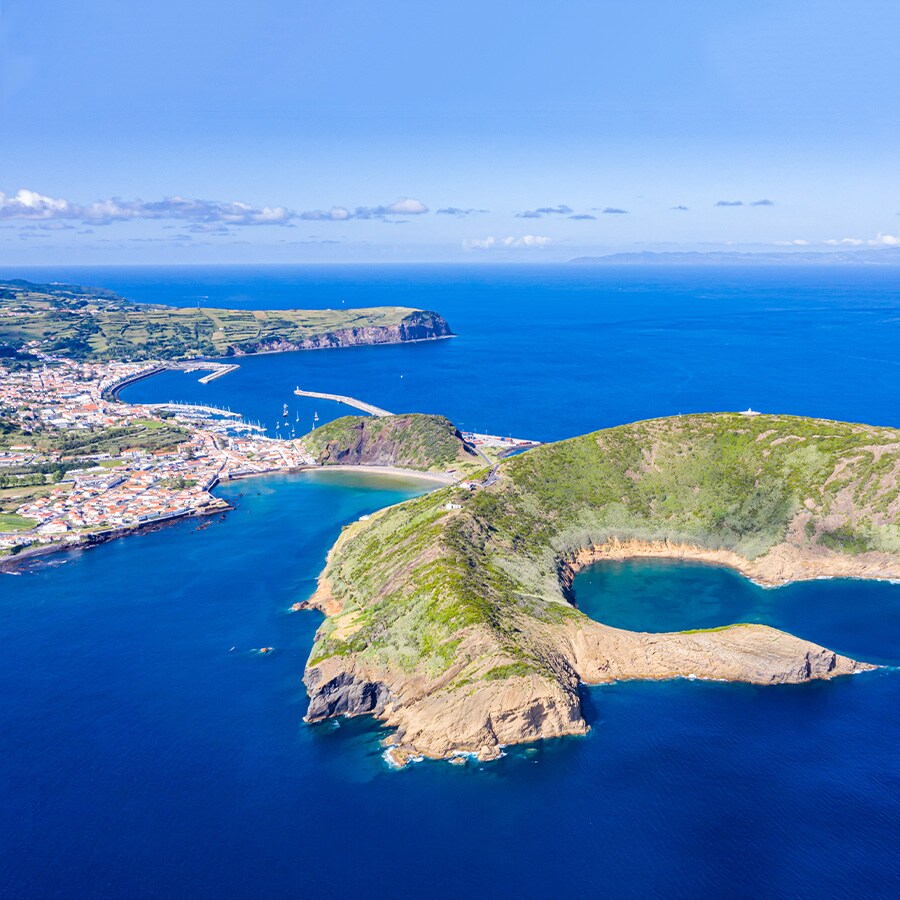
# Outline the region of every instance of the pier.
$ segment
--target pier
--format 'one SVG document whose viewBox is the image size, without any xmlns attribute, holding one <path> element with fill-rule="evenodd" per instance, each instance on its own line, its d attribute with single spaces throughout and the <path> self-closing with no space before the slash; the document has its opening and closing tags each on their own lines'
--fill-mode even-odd
<svg viewBox="0 0 900 900">
<path fill-rule="evenodd" d="M 229 365 L 220 365 L 208 374 L 198 379 L 198 382 L 202 384 L 206 384 L 229 373 L 238 369 L 240 365 L 234 364 Z"/>
<path fill-rule="evenodd" d="M 333 401 L 347 405 L 360 410 L 376 417 L 392 416 L 393 413 L 373 405 L 349 396 L 327 393 L 301 390 L 298 385 L 293 393 L 298 396 L 315 398 Z"/>
<path fill-rule="evenodd" d="M 179 370 L 189 373 L 204 371 L 209 373 L 198 379 L 199 383 L 206 384 L 239 368 L 239 364 L 229 364 L 203 360 L 193 359 L 169 363 L 166 367 L 172 370 Z"/>
</svg>

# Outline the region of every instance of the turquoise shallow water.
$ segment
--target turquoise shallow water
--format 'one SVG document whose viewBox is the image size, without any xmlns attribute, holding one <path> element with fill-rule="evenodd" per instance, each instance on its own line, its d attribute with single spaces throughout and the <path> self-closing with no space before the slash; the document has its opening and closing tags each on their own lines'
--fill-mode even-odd
<svg viewBox="0 0 900 900">
<path fill-rule="evenodd" d="M 330 473 L 239 482 L 220 490 L 237 508 L 201 531 L 190 521 L 0 577 L 0 895 L 14 897 L 460 897 L 880 897 L 898 894 L 897 822 L 900 818 L 898 677 L 888 669 L 830 683 L 774 688 L 678 681 L 585 689 L 590 735 L 513 749 L 497 763 L 460 768 L 426 762 L 395 773 L 382 760 L 378 728 L 365 720 L 307 728 L 301 674 L 319 616 L 287 613 L 290 604 L 307 596 L 342 523 L 424 489 L 424 484 Z M 508 275 L 501 271 L 111 271 L 82 277 L 150 299 L 191 301 L 194 294 L 261 305 L 387 297 L 445 311 L 461 338 L 439 344 L 253 359 L 203 393 L 194 380 L 179 375 L 183 399 L 217 399 L 261 417 L 279 409 L 301 368 L 312 387 L 356 393 L 388 407 L 440 410 L 499 431 L 559 437 L 649 414 L 749 405 L 896 424 L 898 278 L 886 273 L 676 273 L 588 274 L 561 268 Z M 576 586 L 579 602 L 604 622 L 647 629 L 702 627 L 755 617 L 864 658 L 898 661 L 898 585 L 835 581 L 762 592 L 730 571 L 637 561 L 582 573 Z M 172 384 L 148 380 L 127 395 L 166 400 Z M 278 648 L 269 658 L 249 652 L 263 644 Z"/>
<path fill-rule="evenodd" d="M 573 584 L 577 604 L 584 613 L 611 626 L 638 631 L 660 632 L 712 627 L 740 622 L 755 622 L 771 625 L 851 656 L 880 664 L 900 665 L 900 587 L 892 583 L 837 579 L 792 584 L 775 589 L 761 587 L 729 569 L 680 561 L 650 560 L 607 561 L 588 566 L 577 575 Z"/>
</svg>

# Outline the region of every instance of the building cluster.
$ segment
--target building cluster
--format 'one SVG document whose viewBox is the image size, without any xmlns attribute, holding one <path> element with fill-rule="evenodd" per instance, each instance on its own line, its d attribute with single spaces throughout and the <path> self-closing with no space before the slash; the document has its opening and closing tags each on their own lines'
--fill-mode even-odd
<svg viewBox="0 0 900 900">
<path fill-rule="evenodd" d="M 219 481 L 248 475 L 284 471 L 314 464 L 300 441 L 271 439 L 209 409 L 207 417 L 198 419 L 196 406 L 180 415 L 176 406 L 169 420 L 185 429 L 189 437 L 176 448 L 163 451 L 127 447 L 117 454 L 76 452 L 79 468 L 67 470 L 60 481 L 34 486 L 32 473 L 38 464 L 67 462 L 66 450 L 42 450 L 47 434 L 76 434 L 81 430 L 145 423 L 156 418 L 156 408 L 122 403 L 110 398 L 107 392 L 159 369 L 146 363 L 82 363 L 45 356 L 42 368 L 2 374 L 0 381 L 0 416 L 24 432 L 0 451 L 0 475 L 31 467 L 24 475 L 14 474 L 4 480 L 6 494 L 23 495 L 15 514 L 27 522 L 5 533 L 0 519 L 0 553 L 37 544 L 78 543 L 90 536 L 228 507 L 209 492 Z M 19 491 L 8 483 L 18 476 L 33 489 Z"/>
</svg>

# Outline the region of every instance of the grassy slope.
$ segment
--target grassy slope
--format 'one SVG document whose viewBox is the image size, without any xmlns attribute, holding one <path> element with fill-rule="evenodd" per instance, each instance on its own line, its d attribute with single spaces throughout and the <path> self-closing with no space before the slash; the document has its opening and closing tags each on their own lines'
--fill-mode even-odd
<svg viewBox="0 0 900 900">
<path fill-rule="evenodd" d="M 468 451 L 458 431 L 452 423 L 443 416 L 423 414 L 407 414 L 387 417 L 347 416 L 337 419 L 303 437 L 304 445 L 324 464 L 379 464 L 442 472 L 451 469 L 466 473 L 484 468 L 484 463 L 473 453 Z"/>
<path fill-rule="evenodd" d="M 470 495 L 451 488 L 415 499 L 346 529 L 326 571 L 334 594 L 344 602 L 344 613 L 327 620 L 313 649 L 312 664 L 334 654 L 359 654 L 373 663 L 434 674 L 447 666 L 468 626 L 488 630 L 516 671 L 484 673 L 475 659 L 466 670 L 474 677 L 508 677 L 545 664 L 527 636 L 530 621 L 548 622 L 582 614 L 563 603 L 556 560 L 578 549 L 616 537 L 689 542 L 757 557 L 785 539 L 790 525 L 792 540 L 850 553 L 871 550 L 900 554 L 900 431 L 793 417 L 746 418 L 726 414 L 689 416 L 636 423 L 545 446 L 503 462 L 500 483 Z M 448 512 L 442 506 L 451 495 L 464 509 Z"/>
<path fill-rule="evenodd" d="M 34 521 L 12 513 L 6 513 L 0 512 L 0 532 L 10 533 L 29 529 L 34 527 L 37 523 Z"/>
<path fill-rule="evenodd" d="M 280 339 L 296 342 L 340 329 L 394 326 L 416 311 L 400 307 L 330 310 L 230 310 L 210 308 L 197 309 L 133 303 L 100 290 L 19 283 L 0 284 L 0 343 L 15 345 L 37 339 L 49 342 L 45 349 L 75 358 L 134 360 L 143 359 L 168 359 L 193 355 L 223 356 L 231 347 L 248 350 L 258 343 Z"/>
</svg>

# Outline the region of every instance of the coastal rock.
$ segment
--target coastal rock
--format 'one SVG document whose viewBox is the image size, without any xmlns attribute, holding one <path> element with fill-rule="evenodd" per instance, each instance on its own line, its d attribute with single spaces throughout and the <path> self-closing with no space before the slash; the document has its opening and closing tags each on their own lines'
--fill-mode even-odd
<svg viewBox="0 0 900 900">
<path fill-rule="evenodd" d="M 341 715 L 350 716 L 369 714 L 377 715 L 382 712 L 390 694 L 385 685 L 376 682 L 358 681 L 349 673 L 343 672 L 323 683 L 316 685 L 318 678 L 315 673 L 306 681 L 311 693 L 311 701 L 306 717 L 306 721 L 313 722 L 328 717 Z"/>
</svg>

